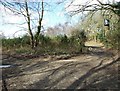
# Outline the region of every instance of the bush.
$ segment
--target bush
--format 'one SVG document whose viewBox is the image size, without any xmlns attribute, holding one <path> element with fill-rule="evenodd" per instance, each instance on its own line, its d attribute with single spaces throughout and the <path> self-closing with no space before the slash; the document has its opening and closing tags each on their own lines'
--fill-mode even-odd
<svg viewBox="0 0 120 91">
<path fill-rule="evenodd" d="M 41 34 L 39 37 L 39 45 L 43 47 L 48 46 L 51 42 L 51 38 L 47 36 L 45 36 Z"/>
<path fill-rule="evenodd" d="M 74 30 L 72 33 L 72 35 L 70 39 L 71 43 L 75 44 L 74 45 L 77 49 L 78 50 L 81 52 L 82 52 L 85 46 L 85 42 L 87 39 L 86 35 L 84 31 L 85 30 L 78 31 L 80 30 Z"/>
<path fill-rule="evenodd" d="M 29 36 L 26 35 L 21 38 L 5 39 L 3 39 L 3 45 L 5 48 L 6 46 L 8 50 L 12 50 L 13 49 L 16 53 L 21 54 L 25 54 L 23 53 L 30 54 L 32 53 L 37 54 L 62 54 L 71 53 L 82 52 L 84 48 L 84 44 L 86 40 L 86 36 L 84 32 L 85 31 L 77 31 L 75 30 L 73 34 L 71 34 L 73 35 L 69 37 L 66 35 L 59 35 L 55 37 L 51 38 L 47 36 L 41 35 L 40 35 L 39 39 L 39 43 L 38 48 L 37 46 L 34 50 L 30 48 Z"/>
<path fill-rule="evenodd" d="M 110 46 L 111 47 L 115 49 L 116 49 L 120 50 L 120 27 L 118 30 L 114 30 L 114 31 L 108 33 L 107 36 L 107 40 Z"/>
<path fill-rule="evenodd" d="M 4 46 L 8 48 L 19 47 L 20 47 L 22 39 L 20 38 L 14 38 L 12 39 L 2 39 L 2 46 Z"/>
</svg>

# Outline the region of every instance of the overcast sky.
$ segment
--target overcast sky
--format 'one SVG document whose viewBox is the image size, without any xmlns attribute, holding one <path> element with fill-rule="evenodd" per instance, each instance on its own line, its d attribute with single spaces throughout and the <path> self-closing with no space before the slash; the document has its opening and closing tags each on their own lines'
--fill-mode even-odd
<svg viewBox="0 0 120 91">
<path fill-rule="evenodd" d="M 65 1 L 63 0 L 44 0 L 49 3 L 51 4 L 49 5 L 51 5 L 49 9 L 51 11 L 45 11 L 44 16 L 43 22 L 42 22 L 44 27 L 46 28 L 48 27 L 52 27 L 60 23 L 63 24 L 67 21 L 71 22 L 73 23 L 78 21 L 78 17 L 80 16 L 75 16 L 72 18 L 67 17 L 65 14 L 67 12 L 75 9 L 76 7 L 72 5 L 83 4 L 87 2 L 96 3 L 97 3 L 96 0 L 75 0 L 75 1 L 70 7 L 65 10 L 63 9 L 70 4 L 70 0 L 67 0 L 65 3 L 61 4 L 57 5 L 59 4 L 55 4 L 56 2 Z M 27 29 L 23 29 L 22 27 L 27 28 L 27 26 L 28 25 L 24 24 L 21 26 L 20 26 L 14 23 L 24 23 L 25 21 L 24 17 L 20 16 L 16 16 L 12 14 L 11 13 L 10 11 L 6 9 L 6 12 L 4 8 L 0 3 L 0 12 L 1 10 L 0 17 L 0 33 L 3 32 L 5 36 L 9 37 L 13 37 L 13 34 L 17 31 L 18 31 L 20 32 L 18 32 L 14 35 L 17 36 L 27 33 L 27 31 L 25 31 L 23 30 L 28 30 Z M 104 2 L 112 2 L 113 0 L 101 0 Z M 10 1 L 25 1 L 23 0 L 7 0 Z M 34 1 L 36 2 L 40 0 L 31 0 L 29 1 L 34 2 Z M 34 13 L 33 16 L 33 18 L 36 14 L 33 12 Z M 115 1 L 120 1 L 120 0 L 114 0 Z M 24 31 L 20 31 L 18 30 L 22 30 Z M 11 23 L 13 24 L 8 24 Z"/>
</svg>

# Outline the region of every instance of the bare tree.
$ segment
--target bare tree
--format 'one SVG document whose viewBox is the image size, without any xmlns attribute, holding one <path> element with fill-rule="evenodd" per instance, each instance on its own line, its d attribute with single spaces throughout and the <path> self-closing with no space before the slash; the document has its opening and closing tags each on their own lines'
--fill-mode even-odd
<svg viewBox="0 0 120 91">
<path fill-rule="evenodd" d="M 27 16 L 27 20 L 28 30 L 30 37 L 31 46 L 33 49 L 34 45 L 34 37 L 31 29 L 31 25 L 30 22 L 31 24 L 30 16 L 28 8 L 28 4 L 26 0 L 25 1 L 25 7 Z"/>
<path fill-rule="evenodd" d="M 32 48 L 37 47 L 37 46 L 39 43 L 39 37 L 41 30 L 42 24 L 44 13 L 44 2 L 45 4 L 44 0 L 41 0 L 41 2 L 32 2 L 32 3 L 31 5 L 30 1 L 26 0 L 23 1 L 25 2 L 10 2 L 6 0 L 2 1 L 4 0 L 0 0 L 0 2 L 5 8 L 6 10 L 6 8 L 10 10 L 14 15 L 20 15 L 24 16 L 25 19 L 27 24 L 28 32 L 28 33 L 30 37 L 30 44 Z M 33 14 L 29 11 L 33 11 L 33 12 L 38 14 L 36 15 L 37 17 L 37 22 L 35 22 L 33 21 L 36 20 L 36 19 L 34 19 L 33 20 L 31 15 Z M 34 29 L 35 28 L 37 27 L 35 34 L 34 35 L 33 30 L 32 23 L 34 23 L 35 25 Z M 36 23 L 38 23 L 38 25 L 36 25 Z"/>
<path fill-rule="evenodd" d="M 119 16 L 120 18 L 120 12 L 118 12 L 120 9 L 120 2 L 114 3 L 116 2 L 112 3 L 107 2 L 109 3 L 103 3 L 102 0 L 97 0 L 96 1 L 96 3 L 91 3 L 94 1 L 96 0 L 94 0 L 89 0 L 83 4 L 79 3 L 75 4 L 73 3 L 77 0 L 71 0 L 70 4 L 66 7 L 66 9 L 72 6 L 74 7 L 78 7 L 76 8 L 75 9 L 68 12 L 71 16 L 72 16 L 79 13 L 87 11 L 92 11 L 92 13 L 93 13 L 100 10 L 104 11 L 104 13 L 108 12 L 107 13 L 111 11 L 115 14 Z"/>
<path fill-rule="evenodd" d="M 37 47 L 39 41 L 39 37 L 42 25 L 43 16 L 44 12 L 44 5 L 43 0 L 42 1 L 42 5 L 41 3 L 42 8 L 41 12 L 41 16 L 40 17 L 40 13 L 38 9 L 39 19 L 39 23 L 35 37 L 35 47 Z"/>
</svg>

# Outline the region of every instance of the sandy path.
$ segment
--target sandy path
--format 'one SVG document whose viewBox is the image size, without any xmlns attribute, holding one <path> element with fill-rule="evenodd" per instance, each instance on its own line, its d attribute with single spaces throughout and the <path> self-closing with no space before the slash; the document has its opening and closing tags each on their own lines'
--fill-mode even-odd
<svg viewBox="0 0 120 91">
<path fill-rule="evenodd" d="M 99 48 L 93 48 L 91 53 L 85 54 L 81 54 L 77 56 L 68 59 L 64 59 L 56 60 L 56 59 L 49 56 L 45 58 L 38 58 L 24 61 L 20 61 L 20 60 L 15 63 L 18 66 L 12 67 L 4 71 L 3 72 L 4 76 L 6 73 L 6 79 L 7 87 L 10 89 L 43 89 L 55 89 L 60 88 L 64 89 L 69 88 L 67 89 L 86 88 L 96 88 L 95 86 L 99 87 L 100 88 L 107 88 L 105 87 L 109 84 L 109 88 L 117 88 L 116 82 L 117 80 L 117 75 L 112 75 L 117 73 L 117 65 L 116 60 L 114 63 L 113 60 L 114 59 L 112 53 L 106 52 L 103 49 Z M 106 77 L 107 81 L 112 79 L 114 83 L 106 83 L 104 80 Z M 106 86 L 101 85 L 102 83 Z"/>
</svg>

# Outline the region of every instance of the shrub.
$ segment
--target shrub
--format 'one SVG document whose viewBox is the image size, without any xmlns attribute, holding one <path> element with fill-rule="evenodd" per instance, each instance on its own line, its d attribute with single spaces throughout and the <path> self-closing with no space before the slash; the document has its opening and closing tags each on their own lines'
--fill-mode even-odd
<svg viewBox="0 0 120 91">
<path fill-rule="evenodd" d="M 115 49 L 116 49 L 120 50 L 120 27 L 118 30 L 114 30 L 114 31 L 108 33 L 107 36 L 107 40 L 110 46 L 111 47 Z"/>
<path fill-rule="evenodd" d="M 71 35 L 73 36 L 68 37 L 67 35 L 59 35 L 55 37 L 51 38 L 47 36 L 41 35 L 40 34 L 39 41 L 40 41 L 38 47 L 34 48 L 36 49 L 31 49 L 29 44 L 30 44 L 29 40 L 29 36 L 26 35 L 21 38 L 5 39 L 3 39 L 3 45 L 5 48 L 6 46 L 8 50 L 12 50 L 13 49 L 16 53 L 21 54 L 32 54 L 30 53 L 39 54 L 54 54 L 69 53 L 82 52 L 84 48 L 84 44 L 86 40 L 86 36 L 84 31 L 73 31 L 75 32 Z"/>
<path fill-rule="evenodd" d="M 87 39 L 86 35 L 84 31 L 84 30 L 79 31 L 78 29 L 77 29 L 73 31 L 72 34 L 72 35 L 70 39 L 71 43 L 73 43 L 76 48 L 81 52 L 82 52 L 85 46 L 85 42 Z"/>
</svg>

